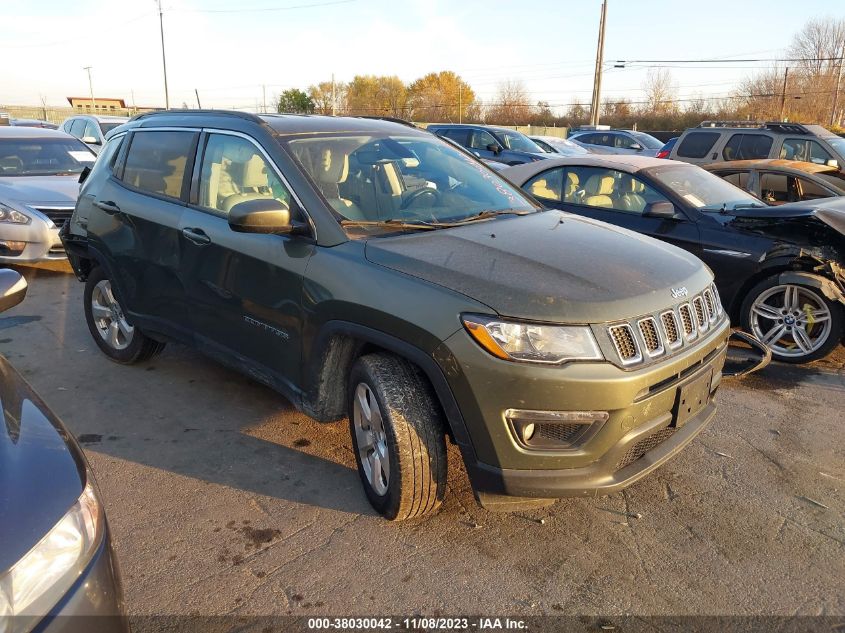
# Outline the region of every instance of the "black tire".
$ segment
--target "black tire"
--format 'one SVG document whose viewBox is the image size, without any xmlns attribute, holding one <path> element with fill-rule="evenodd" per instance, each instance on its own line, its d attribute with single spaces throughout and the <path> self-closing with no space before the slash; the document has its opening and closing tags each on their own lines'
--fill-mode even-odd
<svg viewBox="0 0 845 633">
<path fill-rule="evenodd" d="M 114 346 L 101 334 L 93 313 L 92 299 L 99 284 L 110 281 L 102 267 L 95 267 L 90 273 L 86 281 L 84 293 L 84 304 L 85 316 L 89 331 L 95 342 L 104 354 L 112 361 L 123 364 L 132 364 L 148 360 L 164 350 L 165 344 L 147 337 L 139 328 L 134 327 L 127 344 L 119 348 Z M 119 307 L 121 315 L 123 310 L 119 306 L 119 302 L 115 301 Z"/>
<path fill-rule="evenodd" d="M 420 517 L 434 512 L 441 504 L 445 494 L 447 465 L 444 431 L 441 411 L 429 382 L 415 366 L 396 356 L 378 353 L 358 358 L 350 373 L 348 395 L 350 431 L 358 470 L 367 496 L 374 509 L 389 520 L 402 520 Z M 355 399 L 360 385 L 366 385 L 368 398 L 373 398 L 381 414 L 383 445 L 386 449 L 389 465 L 389 475 L 386 479 L 386 490 L 379 492 L 370 481 L 363 465 L 358 436 L 356 425 Z"/>
<path fill-rule="evenodd" d="M 826 297 L 819 288 L 805 284 L 795 283 L 785 284 L 778 280 L 778 276 L 772 276 L 755 285 L 747 294 L 741 305 L 740 319 L 743 329 L 762 339 L 759 332 L 754 327 L 752 309 L 757 299 L 773 289 L 780 287 L 793 286 L 798 288 L 800 295 L 797 302 L 800 305 L 807 305 L 808 300 L 825 305 L 830 315 L 830 327 L 826 334 L 824 325 L 817 323 L 810 326 L 810 333 L 815 332 L 814 328 L 822 327 L 818 337 L 825 337 L 818 347 L 810 353 L 793 352 L 787 353 L 779 352 L 777 347 L 772 347 L 772 358 L 777 361 L 796 364 L 808 363 L 827 356 L 843 339 L 843 308 L 841 304 Z M 757 317 L 759 331 L 764 323 L 767 327 L 772 328 L 779 323 L 772 319 L 762 320 Z"/>
</svg>

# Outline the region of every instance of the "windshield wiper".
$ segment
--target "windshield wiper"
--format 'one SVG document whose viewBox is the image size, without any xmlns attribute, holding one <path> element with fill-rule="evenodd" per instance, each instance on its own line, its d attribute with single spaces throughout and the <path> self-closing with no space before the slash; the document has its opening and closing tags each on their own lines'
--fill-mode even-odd
<svg viewBox="0 0 845 633">
<path fill-rule="evenodd" d="M 449 222 L 448 225 L 455 225 L 455 226 L 489 219 L 503 215 L 525 215 L 533 213 L 535 211 L 521 211 L 514 209 L 505 209 L 503 210 L 483 210 L 471 216 L 462 219 Z"/>
<path fill-rule="evenodd" d="M 354 228 L 359 227 L 382 227 L 400 229 L 423 230 L 430 230 L 440 228 L 447 225 L 437 223 L 409 222 L 397 219 L 390 219 L 378 221 L 350 220 L 346 219 L 340 221 L 341 226 Z"/>
</svg>

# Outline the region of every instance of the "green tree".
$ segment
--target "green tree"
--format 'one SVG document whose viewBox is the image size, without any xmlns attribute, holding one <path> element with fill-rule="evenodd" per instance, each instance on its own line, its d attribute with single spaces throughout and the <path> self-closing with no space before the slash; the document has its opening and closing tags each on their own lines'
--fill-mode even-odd
<svg viewBox="0 0 845 633">
<path fill-rule="evenodd" d="M 314 103 L 309 95 L 298 89 L 294 88 L 285 91 L 279 95 L 277 103 L 277 112 L 282 113 L 313 113 L 315 109 Z"/>
</svg>

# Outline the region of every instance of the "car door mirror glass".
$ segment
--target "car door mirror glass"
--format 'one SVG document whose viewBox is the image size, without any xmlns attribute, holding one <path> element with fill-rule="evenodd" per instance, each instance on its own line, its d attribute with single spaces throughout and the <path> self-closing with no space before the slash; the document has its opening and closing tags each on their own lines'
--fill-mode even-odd
<svg viewBox="0 0 845 633">
<path fill-rule="evenodd" d="M 276 234 L 289 234 L 294 232 L 296 225 L 291 222 L 291 210 L 283 203 L 273 198 L 256 198 L 240 202 L 231 207 L 228 217 L 229 226 L 233 231 L 245 233 Z"/>
<path fill-rule="evenodd" d="M 16 271 L 9 269 L 0 269 L 0 313 L 8 310 L 22 302 L 26 294 L 28 285 L 25 279 Z"/>
<path fill-rule="evenodd" d="M 90 144 L 95 144 L 99 146 L 100 142 L 96 137 L 92 136 L 84 136 L 80 139 L 83 143 Z"/>
<path fill-rule="evenodd" d="M 666 201 L 659 201 L 657 202 L 649 203 L 643 213 L 644 217 L 649 217 L 665 219 L 678 219 L 674 205 L 670 202 Z"/>
<path fill-rule="evenodd" d="M 642 151 L 643 149 L 644 148 L 640 145 L 636 143 L 634 143 L 630 145 L 630 149 L 637 151 Z"/>
</svg>

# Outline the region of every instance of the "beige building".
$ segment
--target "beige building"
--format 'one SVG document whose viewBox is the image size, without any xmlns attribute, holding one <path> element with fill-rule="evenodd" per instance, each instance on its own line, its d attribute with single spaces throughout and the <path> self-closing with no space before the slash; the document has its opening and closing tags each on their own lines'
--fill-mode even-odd
<svg viewBox="0 0 845 633">
<path fill-rule="evenodd" d="M 67 97 L 72 108 L 79 113 L 106 114 L 112 114 L 117 112 L 126 110 L 125 99 L 107 98 L 95 98 L 93 103 L 91 97 Z"/>
</svg>

